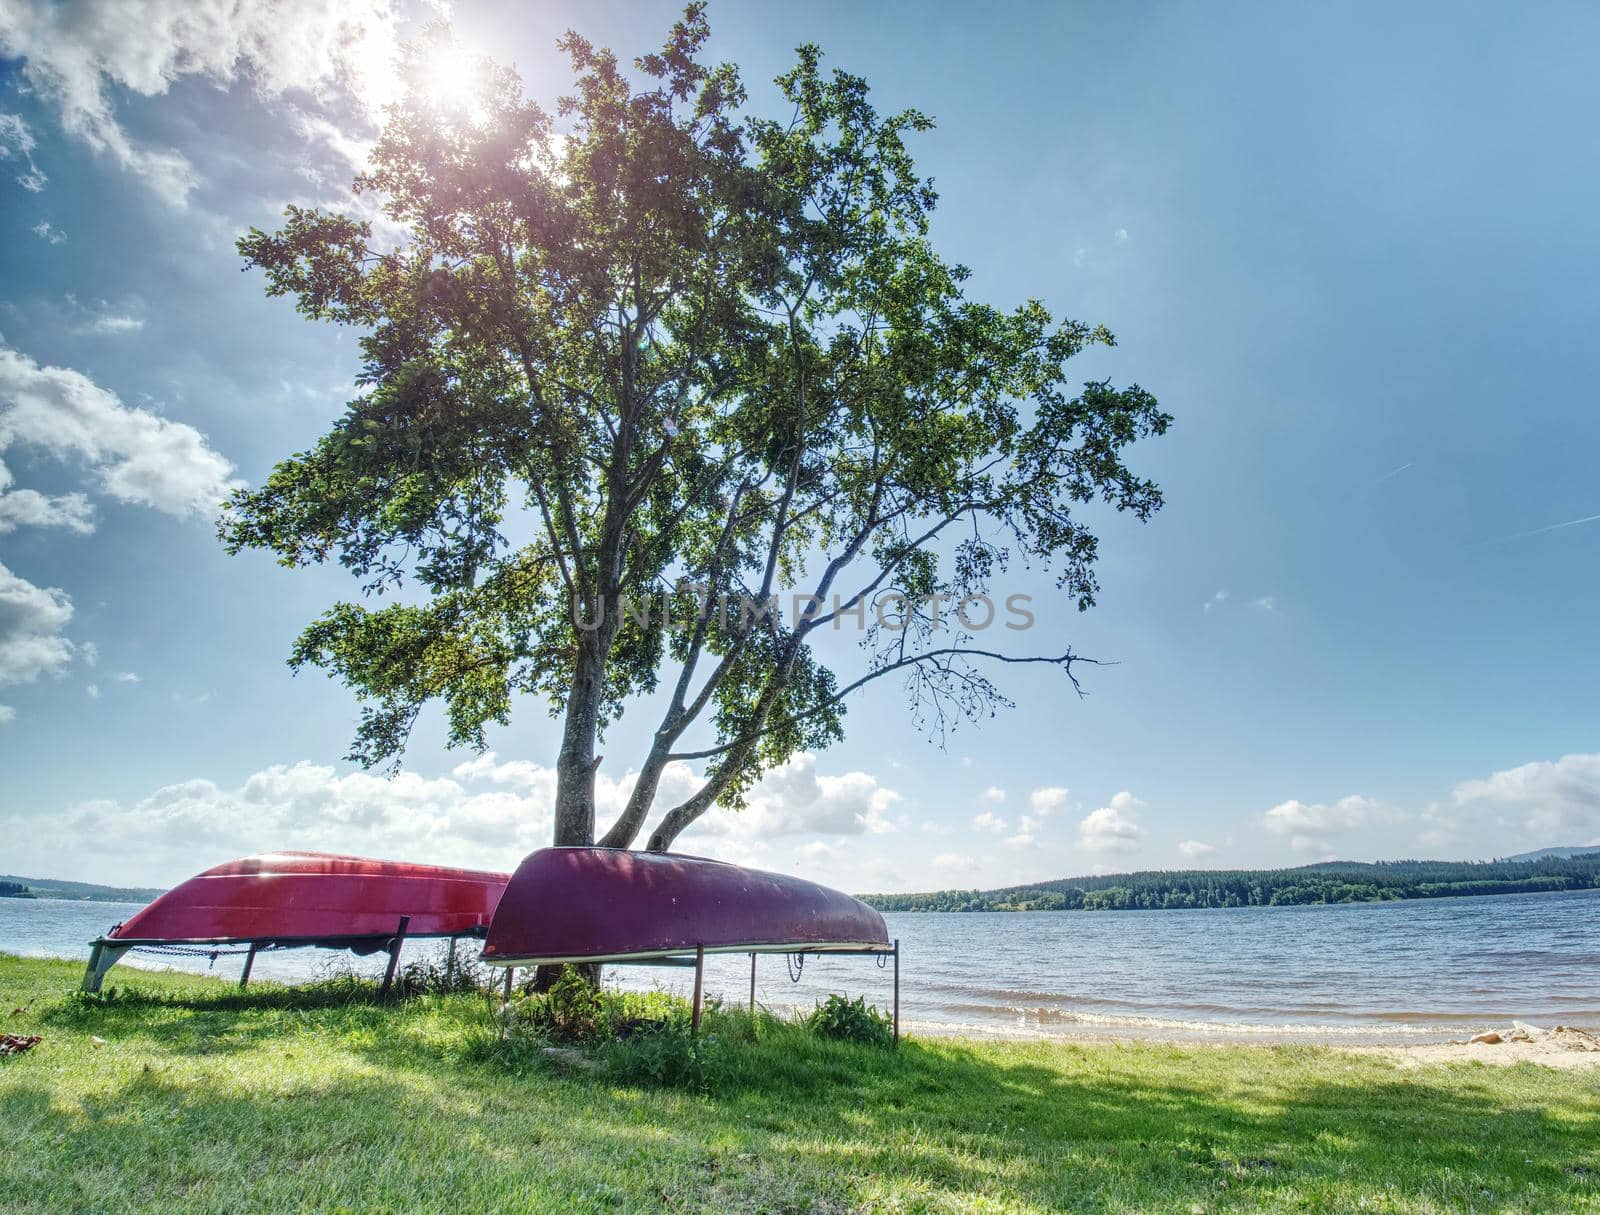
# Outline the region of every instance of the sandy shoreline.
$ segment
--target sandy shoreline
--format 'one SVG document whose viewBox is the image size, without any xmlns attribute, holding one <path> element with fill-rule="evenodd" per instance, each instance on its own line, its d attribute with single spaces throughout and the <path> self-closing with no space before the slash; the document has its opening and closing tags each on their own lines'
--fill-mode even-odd
<svg viewBox="0 0 1600 1215">
<path fill-rule="evenodd" d="M 1547 1039 L 1534 1041 L 1503 1041 L 1499 1045 L 1459 1041 L 1394 1047 L 1348 1047 L 1352 1052 L 1378 1054 L 1391 1059 L 1403 1067 L 1415 1067 L 1429 1064 L 1470 1062 L 1496 1066 L 1505 1066 L 1526 1062 L 1561 1069 L 1590 1069 L 1600 1067 L 1600 1046 L 1582 1048 L 1556 1043 Z"/>
<path fill-rule="evenodd" d="M 954 1025 L 932 1022 L 909 1022 L 906 1032 L 928 1038 L 983 1041 L 1021 1041 L 1044 1044 L 1197 1047 L 1302 1046 L 1384 1057 L 1403 1067 L 1470 1062 L 1502 1067 L 1526 1062 L 1562 1069 L 1600 1068 L 1600 1032 L 1562 1026 L 1547 1029 L 1518 1022 L 1473 1038 L 1454 1038 L 1405 1043 L 1356 1041 L 1335 1033 L 1290 1033 L 1264 1027 L 1259 1031 L 1244 1031 L 1230 1027 L 1178 1035 L 1156 1029 L 1103 1028 L 1065 1033 L 1034 1031 L 1018 1027 L 988 1029 L 971 1025 Z"/>
</svg>

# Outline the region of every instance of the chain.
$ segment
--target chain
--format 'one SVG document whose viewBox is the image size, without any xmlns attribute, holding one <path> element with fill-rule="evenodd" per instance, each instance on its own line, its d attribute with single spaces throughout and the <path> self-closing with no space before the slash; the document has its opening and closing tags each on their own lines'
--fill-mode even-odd
<svg viewBox="0 0 1600 1215">
<path fill-rule="evenodd" d="M 129 947 L 131 952 L 161 955 L 208 958 L 213 967 L 218 957 L 241 955 L 249 952 L 249 947 L 229 949 L 174 945 L 140 945 Z"/>
<path fill-rule="evenodd" d="M 805 962 L 805 955 L 801 953 L 791 953 L 785 955 L 789 977 L 792 983 L 800 983 Z"/>
</svg>

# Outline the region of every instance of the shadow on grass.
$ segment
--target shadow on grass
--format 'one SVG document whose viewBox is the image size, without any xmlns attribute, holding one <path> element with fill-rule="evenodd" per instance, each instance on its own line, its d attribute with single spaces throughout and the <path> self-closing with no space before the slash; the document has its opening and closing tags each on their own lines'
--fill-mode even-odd
<svg viewBox="0 0 1600 1215">
<path fill-rule="evenodd" d="M 354 1210 L 515 1203 L 534 1209 L 726 1211 L 1264 1209 L 1436 1211 L 1600 1210 L 1596 1086 L 1536 1069 L 1457 1068 L 1400 1073 L 1381 1061 L 1306 1049 L 1174 1049 L 1154 1045 L 969 1047 L 958 1043 L 906 1041 L 897 1052 L 826 1042 L 784 1025 L 739 1042 L 730 1023 L 721 1084 L 712 1094 L 670 1093 L 535 1070 L 517 1076 L 469 1058 L 465 1037 L 493 1023 L 487 1004 L 465 998 L 376 1005 L 363 1001 L 307 1003 L 304 988 L 71 1004 L 49 1014 L 71 1028 L 135 1043 L 152 1057 L 145 1070 L 68 1107 L 27 1084 L 9 1088 L 0 1105 L 13 1145 L 0 1173 L 53 1171 L 74 1186 L 63 1206 L 107 1206 L 97 1184 L 116 1176 L 149 1207 L 213 1209 L 230 1185 L 244 1186 L 262 1209 L 350 1205 Z M 260 1080 L 174 1081 L 162 1072 L 197 1054 L 243 1051 L 289 1034 L 308 1034 L 361 1061 L 363 1073 L 286 1071 Z"/>
<path fill-rule="evenodd" d="M 246 989 L 182 989 L 175 991 L 123 985 L 96 995 L 74 993 L 42 1014 L 42 1024 L 129 1042 L 160 1055 L 178 1057 L 245 1052 L 274 1039 L 304 1035 L 354 1046 L 365 1041 L 383 1042 L 388 1061 L 411 1066 L 439 1062 L 440 1051 L 423 1049 L 403 1030 L 449 1006 L 459 1017 L 470 1013 L 484 1028 L 492 1025 L 492 1008 L 487 998 L 420 996 L 381 998 L 375 982 L 346 977 L 337 977 L 297 986 L 266 984 Z"/>
</svg>

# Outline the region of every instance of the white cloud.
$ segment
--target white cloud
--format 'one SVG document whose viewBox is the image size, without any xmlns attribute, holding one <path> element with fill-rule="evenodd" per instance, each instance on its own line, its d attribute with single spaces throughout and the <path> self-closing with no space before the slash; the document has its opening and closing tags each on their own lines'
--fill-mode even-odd
<svg viewBox="0 0 1600 1215">
<path fill-rule="evenodd" d="M 76 293 L 66 291 L 58 301 L 43 299 L 30 302 L 29 311 L 37 327 L 65 331 L 79 336 L 118 337 L 141 332 L 145 326 L 145 304 L 138 296 L 128 296 L 116 305 L 104 298 L 80 299 Z"/>
<path fill-rule="evenodd" d="M 1273 833 L 1290 837 L 1291 846 L 1301 852 L 1325 846 L 1329 837 L 1365 828 L 1380 823 L 1397 821 L 1402 815 L 1374 800 L 1356 795 L 1351 795 L 1329 804 L 1309 804 L 1293 799 L 1272 807 L 1263 817 L 1263 825 Z"/>
<path fill-rule="evenodd" d="M 1554 762 L 1539 761 L 1492 773 L 1489 777 L 1462 782 L 1453 789 L 1448 808 L 1431 808 L 1428 817 L 1448 830 L 1491 825 L 1515 831 L 1525 847 L 1587 844 L 1600 839 L 1600 754 L 1569 754 Z"/>
<path fill-rule="evenodd" d="M 136 802 L 94 801 L 73 805 L 51 819 L 45 832 L 38 817 L 0 821 L 0 838 L 24 842 L 7 864 L 38 867 L 67 847 L 84 860 L 86 871 L 128 881 L 174 881 L 227 858 L 268 850 L 310 849 L 504 870 L 550 841 L 556 772 L 529 760 L 500 761 L 492 753 L 458 765 L 449 777 L 429 778 L 409 771 L 391 779 L 307 762 L 272 765 L 231 788 L 203 778 L 171 784 Z M 880 788 L 864 795 L 863 773 L 817 777 L 804 754 L 758 786 L 748 831 L 734 814 L 721 831 L 710 829 L 715 812 L 685 833 L 697 852 L 712 844 L 718 854 L 741 863 L 759 862 L 769 845 L 755 833 L 845 835 L 871 831 L 894 794 Z M 839 869 L 857 850 L 823 838 L 779 845 L 788 867 L 814 870 L 820 880 L 846 881 Z M 601 829 L 621 809 L 637 775 L 631 771 L 616 779 L 597 775 L 597 800 Z M 662 809 L 694 790 L 700 779 L 684 765 L 672 765 L 655 804 Z"/>
<path fill-rule="evenodd" d="M 932 858 L 931 864 L 936 869 L 943 870 L 972 869 L 977 865 L 975 859 L 966 854 L 955 852 L 947 852 L 938 854 Z"/>
<path fill-rule="evenodd" d="M 1130 238 L 1128 230 L 1124 227 L 1118 227 L 1114 233 L 1114 239 L 1117 244 L 1126 244 Z"/>
<path fill-rule="evenodd" d="M 1253 606 L 1269 612 L 1276 610 L 1276 602 L 1275 597 L 1269 595 L 1258 598 L 1253 601 Z"/>
<path fill-rule="evenodd" d="M 118 682 L 135 684 L 141 682 L 141 678 L 136 672 L 119 672 L 114 678 Z"/>
<path fill-rule="evenodd" d="M 291 108 L 290 121 L 294 128 L 308 143 L 325 147 L 335 155 L 347 173 L 352 175 L 367 169 L 375 140 L 364 138 L 322 117 Z M 325 175 L 314 166 L 303 162 L 300 167 L 301 174 L 315 185 L 325 185 Z M 341 187 L 343 182 L 331 183 Z"/>
<path fill-rule="evenodd" d="M 1215 607 L 1219 606 L 1227 601 L 1229 597 L 1229 592 L 1224 589 L 1218 589 L 1210 599 L 1203 603 L 1202 607 L 1203 611 L 1209 612 Z"/>
<path fill-rule="evenodd" d="M 1045 817 L 1065 807 L 1069 794 L 1069 789 L 1059 786 L 1049 786 L 1034 790 L 1030 795 L 1030 805 L 1041 818 Z"/>
<path fill-rule="evenodd" d="M 35 138 L 22 117 L 15 114 L 0 114 L 0 159 L 8 160 L 14 157 L 26 163 L 26 170 L 14 179 L 27 190 L 36 193 L 44 189 L 48 179 L 37 167 L 32 155 L 37 145 Z"/>
<path fill-rule="evenodd" d="M 813 754 L 802 751 L 763 777 L 751 791 L 743 811 L 714 808 L 690 829 L 690 833 L 750 839 L 803 834 L 834 835 L 883 834 L 895 829 L 886 812 L 900 799 L 899 793 L 881 786 L 871 774 L 856 770 L 838 775 L 818 775 Z M 525 759 L 500 762 L 492 752 L 458 765 L 451 774 L 458 780 L 511 787 L 554 803 L 555 770 Z M 704 781 L 685 763 L 672 763 L 663 773 L 654 802 L 657 815 L 692 795 Z M 636 778 L 634 771 L 614 780 L 602 771 L 597 774 L 596 798 L 600 832 L 623 810 Z"/>
<path fill-rule="evenodd" d="M 88 498 L 80 493 L 50 496 L 31 489 L 10 490 L 11 475 L 4 464 L 0 462 L 0 536 L 9 533 L 20 527 L 61 527 L 81 535 L 94 531 L 93 508 Z"/>
<path fill-rule="evenodd" d="M 1095 852 L 1135 852 L 1141 845 L 1145 831 L 1131 815 L 1144 804 L 1126 790 L 1116 794 L 1107 805 L 1088 814 L 1079 824 L 1080 843 L 1083 848 Z"/>
<path fill-rule="evenodd" d="M 812 863 L 830 863 L 839 860 L 844 851 L 839 844 L 820 840 L 814 840 L 800 846 L 797 853 L 802 860 Z"/>
<path fill-rule="evenodd" d="M 0 114 L 0 158 L 8 158 L 12 156 L 28 156 L 36 147 L 36 141 L 23 118 L 15 114 Z"/>
<path fill-rule="evenodd" d="M 105 334 L 119 334 L 140 331 L 145 324 L 141 318 L 118 314 L 107 314 L 99 317 L 92 323 L 95 332 Z"/>
<path fill-rule="evenodd" d="M 117 336 L 141 331 L 146 323 L 143 318 L 126 311 L 116 311 L 106 300 L 100 300 L 94 307 L 77 306 L 86 315 L 79 331 L 99 335 Z M 77 305 L 77 301 L 69 294 L 68 299 L 70 304 Z"/>
<path fill-rule="evenodd" d="M 16 715 L 16 711 L 14 707 L 8 705 L 0 704 L 0 727 L 8 725 L 15 720 Z"/>
<path fill-rule="evenodd" d="M 68 236 L 60 229 L 54 227 L 48 220 L 42 220 L 31 228 L 32 232 L 40 238 L 52 245 L 59 245 L 66 242 Z"/>
<path fill-rule="evenodd" d="M 86 686 L 86 692 L 90 699 L 97 700 L 101 698 L 101 692 L 98 685 L 91 683 Z"/>
<path fill-rule="evenodd" d="M 391 780 L 364 773 L 338 774 L 333 768 L 305 762 L 268 767 L 231 789 L 202 778 L 169 785 L 136 802 L 92 801 L 75 805 L 51 819 L 48 841 L 25 846 L 15 863 L 43 864 L 65 844 L 101 872 L 132 873 L 130 861 L 147 880 L 172 881 L 230 857 L 271 850 L 312 849 L 506 870 L 529 851 L 548 843 L 552 820 L 548 797 L 500 789 L 470 791 L 455 781 L 403 773 Z M 10 839 L 41 835 L 38 820 L 13 819 L 3 827 Z"/>
<path fill-rule="evenodd" d="M 102 489 L 120 501 L 150 506 L 172 515 L 210 517 L 238 481 L 231 478 L 232 464 L 208 445 L 204 436 L 194 428 L 124 404 L 117 397 L 74 370 L 41 366 L 13 349 L 0 344 L 0 453 L 17 444 L 32 446 L 60 459 L 77 458 L 89 465 L 98 476 Z"/>
<path fill-rule="evenodd" d="M 456 779 L 468 782 L 480 780 L 530 790 L 536 789 L 548 792 L 553 799 L 555 787 L 555 770 L 525 760 L 499 761 L 496 753 L 491 750 L 457 765 L 451 772 Z M 597 773 L 597 798 L 603 799 L 610 789 L 612 783 L 606 775 Z"/>
<path fill-rule="evenodd" d="M 972 818 L 972 826 L 979 830 L 1002 834 L 1006 828 L 1006 820 L 990 811 L 984 811 Z"/>
<path fill-rule="evenodd" d="M 96 474 L 102 489 L 116 499 L 181 516 L 210 515 L 237 482 L 231 479 L 232 466 L 193 428 L 123 404 L 77 371 L 42 366 L 0 343 L 0 454 L 23 445 L 62 459 L 78 459 Z M 73 612 L 70 598 L 63 589 L 37 587 L 0 564 L 0 684 L 34 681 L 41 674 L 59 675 L 76 654 L 92 665 L 96 653 L 91 643 L 76 646 L 64 634 Z M 55 526 L 82 534 L 93 529 L 93 507 L 82 493 L 49 496 L 27 488 L 13 489 L 10 469 L 0 461 L 0 535 L 24 526 Z"/>
<path fill-rule="evenodd" d="M 39 587 L 15 574 L 0 563 L 0 685 L 34 682 L 41 675 L 59 676 L 74 657 L 75 645 L 62 635 L 73 614 L 71 599 L 60 589 Z"/>
<path fill-rule="evenodd" d="M 197 183 L 193 167 L 180 152 L 137 144 L 119 122 L 111 96 L 119 88 L 148 98 L 164 94 L 181 79 L 194 78 L 225 87 L 242 78 L 264 99 L 297 92 L 321 101 L 352 94 L 374 115 L 393 90 L 392 62 L 397 43 L 398 14 L 393 0 L 280 0 L 276 3 L 196 3 L 191 0 L 145 0 L 141 3 L 59 5 L 51 0 L 0 0 L 0 54 L 23 59 L 22 76 L 56 109 L 64 131 L 141 178 L 163 199 L 181 208 Z"/>
<path fill-rule="evenodd" d="M 1004 802 L 1006 795 L 1006 791 L 1002 788 L 995 786 L 991 786 L 984 791 L 983 796 L 985 800 L 996 803 Z"/>
<path fill-rule="evenodd" d="M 1015 849 L 1020 849 L 1030 847 L 1035 843 L 1035 836 L 1027 830 L 1023 830 L 1001 841 L 1004 846 Z"/>
<path fill-rule="evenodd" d="M 876 777 L 864 771 L 852 771 L 837 775 L 819 775 L 816 770 L 816 756 L 802 751 L 766 774 L 749 793 L 745 809 L 736 812 L 717 808 L 689 830 L 722 833 L 749 838 L 815 833 L 833 835 L 884 834 L 895 829 L 886 814 L 902 796 L 880 785 Z M 701 783 L 686 765 L 678 765 L 679 794 L 670 801 L 658 793 L 656 805 L 663 809 L 687 796 Z"/>
<path fill-rule="evenodd" d="M 1217 850 L 1215 845 L 1197 840 L 1183 840 L 1177 846 L 1178 851 L 1185 859 L 1194 860 L 1215 854 Z"/>
</svg>

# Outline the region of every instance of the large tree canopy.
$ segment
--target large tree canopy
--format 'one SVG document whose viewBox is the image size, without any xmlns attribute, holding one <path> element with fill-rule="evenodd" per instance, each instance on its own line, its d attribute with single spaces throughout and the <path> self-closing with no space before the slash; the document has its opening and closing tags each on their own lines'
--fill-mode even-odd
<svg viewBox="0 0 1600 1215">
<path fill-rule="evenodd" d="M 983 624 L 977 599 L 1012 558 L 1051 570 L 1064 603 L 1093 604 L 1097 542 L 1080 515 L 1095 500 L 1146 519 L 1162 503 L 1159 489 L 1124 465 L 1124 449 L 1170 423 L 1146 391 L 1095 382 L 1069 389 L 1065 364 L 1089 344 L 1113 341 L 1106 329 L 1056 319 L 1036 300 L 1007 311 L 966 298 L 966 269 L 943 260 L 928 241 L 934 189 L 917 175 L 905 138 L 932 125 L 917 111 L 880 116 L 859 77 L 824 70 L 813 46 L 777 82 L 787 106 L 781 118 L 750 117 L 736 70 L 701 62 L 707 23 L 693 4 L 659 53 L 638 59 L 634 84 L 611 55 L 571 33 L 563 41 L 577 84 L 553 117 L 525 97 L 514 73 L 484 62 L 473 96 L 444 100 L 428 88 L 429 65 L 449 41 L 440 28 L 406 53 L 406 86 L 356 187 L 382 205 L 384 241 L 365 220 L 292 207 L 278 233 L 250 232 L 239 248 L 306 315 L 360 328 L 363 392 L 315 446 L 280 463 L 261 488 L 238 493 L 220 527 L 229 548 L 268 547 L 289 565 L 337 559 L 363 580 L 368 603 L 339 603 L 304 631 L 291 661 L 328 667 L 355 689 L 365 707 L 352 755 L 369 764 L 397 761 L 421 708 L 442 701 L 454 744 L 483 747 L 488 723 L 506 724 L 519 693 L 544 699 L 561 719 L 555 843 L 594 843 L 596 738 L 632 697 L 659 690 L 666 706 L 625 809 L 600 842 L 629 847 L 640 836 L 667 764 L 682 758 L 704 768 L 704 787 L 663 815 L 648 844 L 661 849 L 716 802 L 735 805 L 764 769 L 840 737 L 847 697 L 874 679 L 899 678 L 932 727 L 1005 701 L 992 676 L 1003 662 L 1053 663 L 1071 681 L 1077 656 L 1012 650 L 1027 634 Z M 834 670 L 817 655 L 816 633 L 845 625 L 862 630 L 858 665 Z"/>
</svg>

